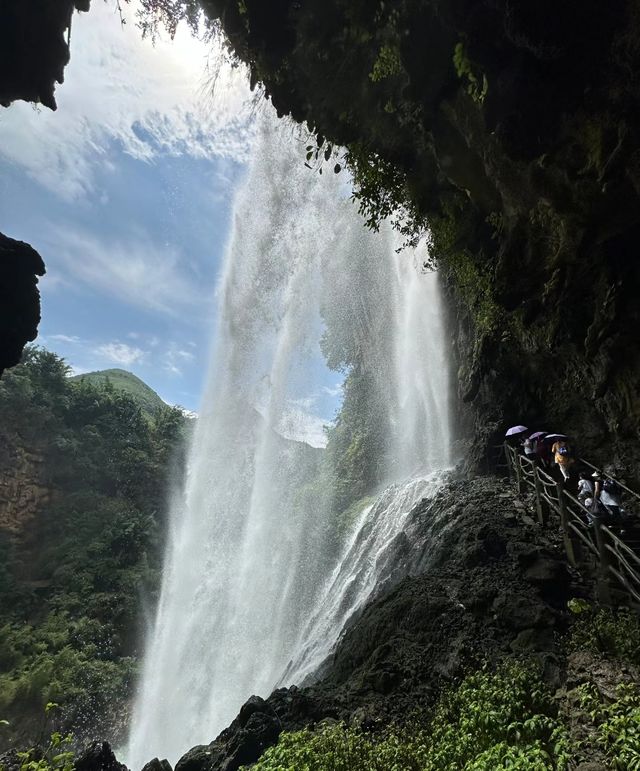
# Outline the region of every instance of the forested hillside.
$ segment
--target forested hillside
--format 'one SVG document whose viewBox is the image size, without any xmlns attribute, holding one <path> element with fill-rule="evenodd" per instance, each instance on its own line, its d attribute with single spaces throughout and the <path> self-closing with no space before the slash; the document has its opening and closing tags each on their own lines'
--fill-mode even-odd
<svg viewBox="0 0 640 771">
<path fill-rule="evenodd" d="M 123 391 L 133 397 L 145 413 L 152 415 L 159 409 L 163 407 L 164 403 L 160 396 L 151 388 L 139 378 L 132 373 L 122 369 L 115 368 L 79 374 L 70 379 L 75 382 L 85 382 L 97 386 L 108 385 L 119 391 Z"/>
<path fill-rule="evenodd" d="M 0 667 L 0 718 L 10 719 L 10 726 L 0 727 L 3 746 L 16 739 L 22 744 L 37 740 L 44 725 L 44 707 L 49 702 L 59 703 L 55 719 L 63 729 L 72 725 L 77 741 L 96 733 L 117 740 L 126 721 L 146 614 L 153 606 L 158 587 L 168 486 L 179 478 L 183 464 L 185 418 L 179 409 L 162 405 L 154 410 L 109 382 L 69 379 L 69 367 L 56 355 L 34 346 L 26 350 L 21 364 L 5 374 L 0 384 Z"/>
</svg>

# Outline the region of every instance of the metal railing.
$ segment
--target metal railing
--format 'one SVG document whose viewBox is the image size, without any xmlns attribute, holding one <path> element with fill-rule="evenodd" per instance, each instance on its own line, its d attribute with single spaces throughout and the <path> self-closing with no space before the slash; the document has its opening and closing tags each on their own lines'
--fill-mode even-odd
<svg viewBox="0 0 640 771">
<path fill-rule="evenodd" d="M 537 517 L 541 526 L 548 526 L 551 518 L 559 520 L 565 550 L 570 564 L 578 569 L 585 566 L 590 560 L 596 564 L 601 599 L 605 602 L 611 602 L 611 594 L 617 590 L 626 595 L 632 605 L 640 606 L 640 556 L 634 549 L 640 547 L 640 543 L 627 543 L 609 527 L 595 516 L 573 495 L 565 487 L 563 482 L 554 479 L 533 461 L 519 453 L 515 448 L 505 443 L 505 453 L 510 473 L 516 484 L 519 494 L 523 494 L 528 487 L 534 492 Z M 614 481 L 636 501 L 640 501 L 640 495 L 615 479 Z M 604 478 L 614 479 L 586 461 L 580 460 L 583 465 L 601 473 Z"/>
</svg>

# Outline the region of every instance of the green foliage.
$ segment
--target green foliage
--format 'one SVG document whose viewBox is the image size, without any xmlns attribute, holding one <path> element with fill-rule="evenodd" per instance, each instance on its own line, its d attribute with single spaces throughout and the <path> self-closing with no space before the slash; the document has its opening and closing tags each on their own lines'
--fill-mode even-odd
<svg viewBox="0 0 640 771">
<path fill-rule="evenodd" d="M 87 383 L 99 387 L 104 386 L 106 390 L 112 389 L 116 391 L 122 391 L 131 395 L 142 408 L 145 414 L 152 416 L 158 411 L 164 409 L 166 405 L 158 394 L 139 378 L 132 373 L 124 370 L 115 368 L 86 373 L 69 378 L 72 383 Z"/>
<path fill-rule="evenodd" d="M 50 734 L 46 742 L 22 751 L 16 752 L 20 771 L 73 771 L 74 767 L 75 755 L 73 748 L 73 737 L 69 734 L 63 735 L 60 731 L 54 730 Z M 58 709 L 59 705 L 53 702 L 49 702 L 44 707 L 45 721 L 51 712 Z M 0 719 L 0 725 L 9 725 L 8 721 Z M 5 766 L 0 763 L 0 771 L 5 771 Z"/>
<path fill-rule="evenodd" d="M 457 771 L 463 769 L 482 771 L 564 769 L 571 755 L 568 734 L 559 719 L 553 698 L 533 665 L 511 662 L 503 665 L 497 672 L 480 671 L 469 676 L 457 687 L 452 688 L 443 695 L 432 713 L 408 728 L 392 730 L 380 736 L 368 735 L 357 729 L 338 725 L 327 726 L 315 732 L 308 730 L 282 735 L 277 745 L 267 751 L 253 769 L 259 771 L 332 771 L 339 769 L 354 771 Z"/>
<path fill-rule="evenodd" d="M 407 187 L 407 176 L 396 165 L 386 160 L 362 143 L 355 142 L 349 145 L 344 160 L 352 175 L 354 188 L 353 199 L 357 202 L 360 214 L 364 217 L 366 226 L 377 233 L 384 220 L 390 220 L 394 228 L 404 237 L 406 246 L 415 246 L 426 233 L 427 225 L 426 219 L 413 202 Z"/>
<path fill-rule="evenodd" d="M 469 58 L 465 44 L 459 41 L 454 48 L 453 61 L 457 76 L 465 82 L 467 92 L 476 103 L 481 104 L 483 103 L 488 92 L 488 82 L 485 74 L 476 72 L 476 70 Z"/>
<path fill-rule="evenodd" d="M 180 23 L 185 23 L 195 36 L 199 33 L 201 22 L 206 22 L 202 15 L 200 0 L 141 0 L 137 12 L 137 23 L 144 37 L 149 37 L 154 41 L 156 40 L 160 29 L 165 28 L 172 40 Z M 127 3 L 131 0 L 123 0 Z"/>
<path fill-rule="evenodd" d="M 339 513 L 343 524 L 338 524 L 338 529 L 346 533 L 346 523 L 352 515 L 343 513 L 356 501 L 371 493 L 380 482 L 385 464 L 388 441 L 388 421 L 383 394 L 379 388 L 375 377 L 358 367 L 353 369 L 345 379 L 343 404 L 334 424 L 327 429 L 328 442 L 325 461 L 332 469 L 333 511 Z"/>
<path fill-rule="evenodd" d="M 614 609 L 606 608 L 590 609 L 581 604 L 579 613 L 572 626 L 569 642 L 570 650 L 583 650 L 603 654 L 609 658 L 620 659 L 640 665 L 640 619 L 637 614 L 626 608 Z M 572 612 L 577 613 L 576 609 L 572 608 Z"/>
<path fill-rule="evenodd" d="M 401 73 L 403 69 L 399 48 L 385 43 L 381 48 L 375 61 L 369 77 L 371 81 L 376 82 L 392 77 Z"/>
<path fill-rule="evenodd" d="M 441 216 L 432 216 L 429 221 L 429 249 L 434 258 L 449 272 L 464 304 L 471 312 L 479 334 L 489 334 L 495 332 L 503 321 L 503 311 L 494 300 L 492 278 L 488 268 L 483 266 L 478 259 L 462 246 L 464 232 L 463 227 L 464 223 L 461 204 L 457 202 L 449 203 L 444 202 Z"/>
<path fill-rule="evenodd" d="M 70 735 L 63 736 L 60 732 L 53 732 L 45 749 L 33 748 L 17 753 L 20 764 L 20 771 L 73 771 L 75 754 L 71 746 L 74 738 Z"/>
<path fill-rule="evenodd" d="M 181 450 L 185 419 L 179 410 L 162 405 L 150 415 L 134 397 L 110 383 L 70 380 L 66 364 L 52 353 L 33 347 L 26 349 L 22 364 L 8 371 L 0 382 L 0 443 L 37 460 L 36 481 L 55 493 L 33 513 L 21 543 L 6 537 L 0 542 L 1 561 L 0 578 L 0 712 L 11 717 L 10 737 L 33 737 L 38 730 L 40 715 L 47 702 L 58 702 L 62 730 L 72 729 L 79 741 L 96 731 L 115 739 L 131 692 L 139 635 L 140 601 L 157 591 L 162 548 L 161 525 L 169 476 L 181 467 Z M 37 542 L 29 536 L 37 532 Z"/>
<path fill-rule="evenodd" d="M 316 145 L 310 144 L 306 146 L 306 155 L 305 166 L 310 169 L 317 170 L 320 175 L 323 173 L 324 163 L 332 160 L 336 161 L 339 156 L 338 151 L 333 144 L 325 141 L 324 137 L 320 136 L 316 136 Z M 342 166 L 340 163 L 335 163 L 333 169 L 334 173 L 340 173 Z"/>
<path fill-rule="evenodd" d="M 595 742 L 606 754 L 609 768 L 619 771 L 638 771 L 640 767 L 640 690 L 637 684 L 619 684 L 616 690 L 616 699 L 606 700 L 593 684 L 587 683 L 579 687 L 580 705 L 582 709 L 587 710 L 596 730 Z"/>
</svg>

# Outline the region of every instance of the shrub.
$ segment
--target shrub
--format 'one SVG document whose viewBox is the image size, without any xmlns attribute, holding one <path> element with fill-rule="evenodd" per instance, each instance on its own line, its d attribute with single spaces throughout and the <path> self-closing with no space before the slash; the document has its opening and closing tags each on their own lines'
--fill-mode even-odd
<svg viewBox="0 0 640 771">
<path fill-rule="evenodd" d="M 306 730 L 282 735 L 278 744 L 267 751 L 253 769 L 259 771 L 453 771 L 463 769 L 482 771 L 564 769 L 570 757 L 568 735 L 558 716 L 553 697 L 543 684 L 535 666 L 518 662 L 508 662 L 493 673 L 485 670 L 469 675 L 460 685 L 445 692 L 431 714 L 402 729 L 393 729 L 381 736 L 369 735 L 358 729 L 337 725 L 326 726 L 317 731 Z"/>
<path fill-rule="evenodd" d="M 594 653 L 601 653 L 608 657 L 625 660 L 640 665 L 640 619 L 637 614 L 626 608 L 616 609 L 604 608 L 594 609 L 589 605 L 579 601 L 570 601 L 569 608 L 577 617 L 573 624 L 569 640 L 569 650 L 584 650 Z"/>
<path fill-rule="evenodd" d="M 636 684 L 620 684 L 616 690 L 616 700 L 608 702 L 592 683 L 587 683 L 579 687 L 580 706 L 589 711 L 589 716 L 596 727 L 595 742 L 606 753 L 611 769 L 622 771 L 638 771 L 640 767 L 640 690 Z"/>
</svg>

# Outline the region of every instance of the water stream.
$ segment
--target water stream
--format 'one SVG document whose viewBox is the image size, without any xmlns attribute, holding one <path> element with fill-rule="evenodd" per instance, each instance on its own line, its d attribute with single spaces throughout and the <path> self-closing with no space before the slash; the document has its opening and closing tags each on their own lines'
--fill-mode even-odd
<svg viewBox="0 0 640 771">
<path fill-rule="evenodd" d="M 217 340 L 197 428 L 190 449 L 186 487 L 175 496 L 159 606 L 147 649 L 126 761 L 135 770 L 156 755 L 174 762 L 192 745 L 209 742 L 231 721 L 250 694 L 268 695 L 279 682 L 300 682 L 326 658 L 348 618 L 364 603 L 391 567 L 384 558 L 386 545 L 399 533 L 413 504 L 438 487 L 433 472 L 450 465 L 447 351 L 444 338 L 437 275 L 423 273 L 413 253 L 395 253 L 396 241 L 387 227 L 376 234 L 366 230 L 339 176 L 309 172 L 303 164 L 295 132 L 263 116 L 253 162 L 235 205 L 233 228 L 218 296 Z M 326 535 L 332 492 L 318 484 L 323 451 L 290 439 L 293 406 L 317 385 L 324 318 L 358 348 L 363 367 L 385 393 L 386 460 L 379 477 L 395 481 L 362 511 L 338 561 Z"/>
</svg>

